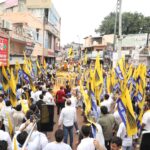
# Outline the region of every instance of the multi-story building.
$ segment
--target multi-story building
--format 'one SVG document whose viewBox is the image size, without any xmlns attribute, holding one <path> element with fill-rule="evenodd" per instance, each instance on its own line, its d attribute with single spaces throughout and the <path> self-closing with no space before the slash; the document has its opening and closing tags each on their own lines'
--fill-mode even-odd
<svg viewBox="0 0 150 150">
<path fill-rule="evenodd" d="M 99 53 L 101 61 L 105 61 L 104 65 L 108 66 L 108 63 L 110 66 L 112 59 L 111 61 L 113 50 L 113 41 L 114 35 L 105 35 L 103 36 L 95 37 L 89 36 L 84 38 L 85 41 L 84 42 L 82 53 L 82 56 L 86 55 L 84 54 L 86 53 L 88 57 L 88 62 L 90 63 L 91 60 L 95 60 L 98 53 Z"/>
<path fill-rule="evenodd" d="M 118 41 L 117 44 L 117 50 L 119 46 L 121 47 L 121 55 L 124 56 L 125 56 L 127 62 L 131 63 L 136 66 L 140 63 L 142 63 L 148 66 L 150 65 L 150 46 L 148 44 L 150 40 L 150 38 L 148 38 L 148 34 L 146 33 L 142 33 L 138 34 L 134 34 L 124 35 L 123 34 L 121 42 L 121 46 L 118 44 L 120 44 Z M 117 52 L 114 52 L 113 57 L 114 67 L 116 64 L 118 59 L 118 55 Z"/>
<path fill-rule="evenodd" d="M 55 50 L 59 51 L 60 45 L 60 33 L 61 19 L 54 6 L 49 0 L 47 0 L 46 4 L 49 4 L 45 6 L 44 7 L 42 1 L 38 0 L 36 5 L 34 1 L 24 0 L 16 0 L 12 1 L 8 0 L 5 1 L 5 0 L 0 3 L 0 18 L 3 23 L 3 21 L 5 22 L 9 21 L 12 26 L 9 32 L 9 38 L 8 46 L 10 57 L 10 64 L 16 63 L 15 62 L 15 60 L 19 60 L 20 63 L 23 63 L 23 52 L 25 52 L 28 56 L 29 54 L 34 62 L 37 58 L 40 60 L 41 64 L 44 57 L 48 63 L 54 63 L 55 61 Z"/>
</svg>

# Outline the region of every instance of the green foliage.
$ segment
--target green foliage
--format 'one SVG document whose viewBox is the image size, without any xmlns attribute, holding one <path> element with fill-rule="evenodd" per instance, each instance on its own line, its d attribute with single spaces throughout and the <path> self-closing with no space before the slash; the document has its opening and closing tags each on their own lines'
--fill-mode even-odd
<svg viewBox="0 0 150 150">
<path fill-rule="evenodd" d="M 149 32 L 150 28 L 150 17 L 144 17 L 143 14 L 135 12 L 135 13 L 126 12 L 122 14 L 122 33 L 125 34 L 135 34 L 140 32 L 144 33 Z M 115 20 L 116 14 L 113 12 L 112 12 L 107 16 L 105 17 L 98 29 L 95 30 L 96 33 L 105 34 L 113 34 L 114 32 Z M 118 32 L 118 22 L 117 24 L 117 34 Z"/>
</svg>

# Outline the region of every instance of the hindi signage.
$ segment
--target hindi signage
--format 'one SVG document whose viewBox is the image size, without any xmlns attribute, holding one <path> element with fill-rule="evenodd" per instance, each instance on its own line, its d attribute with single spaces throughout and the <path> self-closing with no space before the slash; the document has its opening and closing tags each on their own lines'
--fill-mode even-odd
<svg viewBox="0 0 150 150">
<path fill-rule="evenodd" d="M 5 67 L 7 65 L 8 59 L 8 39 L 6 38 L 0 37 L 0 66 L 3 64 Z"/>
</svg>

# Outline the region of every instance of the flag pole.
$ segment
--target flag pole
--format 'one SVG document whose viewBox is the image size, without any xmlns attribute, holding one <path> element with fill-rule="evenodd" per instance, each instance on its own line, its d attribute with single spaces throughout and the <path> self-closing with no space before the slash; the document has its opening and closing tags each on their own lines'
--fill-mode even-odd
<svg viewBox="0 0 150 150">
<path fill-rule="evenodd" d="M 33 127 L 32 127 L 28 136 L 21 150 L 26 150 L 26 147 L 33 132 L 36 125 L 36 121 L 33 125 Z"/>
</svg>

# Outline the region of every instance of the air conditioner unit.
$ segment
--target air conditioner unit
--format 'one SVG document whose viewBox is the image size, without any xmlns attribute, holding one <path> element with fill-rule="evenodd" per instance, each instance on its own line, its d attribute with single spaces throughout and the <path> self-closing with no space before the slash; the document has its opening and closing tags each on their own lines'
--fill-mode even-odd
<svg viewBox="0 0 150 150">
<path fill-rule="evenodd" d="M 2 20 L 2 27 L 3 29 L 11 31 L 12 29 L 12 24 L 9 22 L 5 20 Z"/>
</svg>

